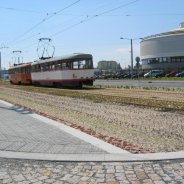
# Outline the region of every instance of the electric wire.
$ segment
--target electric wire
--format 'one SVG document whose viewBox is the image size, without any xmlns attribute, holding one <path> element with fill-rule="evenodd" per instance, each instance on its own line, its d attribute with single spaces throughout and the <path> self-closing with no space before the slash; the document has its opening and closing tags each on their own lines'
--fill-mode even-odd
<svg viewBox="0 0 184 184">
<path fill-rule="evenodd" d="M 39 22 L 35 25 L 26 31 L 22 34 L 20 35 L 9 43 L 10 44 L 11 44 L 20 38 L 24 36 L 39 26 L 43 23 L 56 15 L 61 12 L 80 2 L 80 0 L 78 0 L 74 2 L 63 8 L 62 9 L 51 14 L 47 14 L 46 17 L 45 17 Z"/>
<path fill-rule="evenodd" d="M 14 8 L 10 7 L 0 7 L 0 9 L 2 9 L 10 11 L 22 12 L 31 13 L 44 14 L 46 13 L 44 12 L 42 12 L 33 10 L 19 9 Z"/>
<path fill-rule="evenodd" d="M 76 17 L 66 21 L 65 22 L 69 23 L 67 22 L 71 22 L 81 17 L 84 17 L 85 19 L 89 17 L 87 16 L 89 15 L 83 14 L 79 15 L 72 15 Z M 108 6 L 114 4 L 114 0 L 111 1 L 113 2 L 110 3 L 106 3 L 97 7 L 96 9 L 95 7 L 95 11 L 96 11 L 100 9 Z M 68 30 L 70 28 L 74 27 L 79 24 L 77 23 L 74 24 L 76 25 L 70 25 L 63 29 Z M 65 15 L 69 15 L 67 14 L 60 13 L 56 15 L 62 15 L 60 16 Z M 64 23 L 62 23 L 56 26 L 55 25 L 54 28 L 58 27 Z M 51 29 L 47 29 L 46 31 L 43 32 L 47 32 Z M 89 12 L 95 12 L 93 10 Z M 84 19 L 80 20 L 80 23 L 82 20 Z M 53 28 L 53 27 L 51 28 L 52 30 Z"/>
<path fill-rule="evenodd" d="M 37 34 L 32 35 L 28 37 L 18 41 L 12 44 L 12 46 L 13 46 L 20 43 L 35 37 L 41 35 L 41 33 L 37 33 Z"/>
<path fill-rule="evenodd" d="M 61 12 L 68 8 L 69 8 L 74 5 L 78 3 L 81 0 L 78 0 L 73 3 L 60 10 L 53 13 L 47 13 L 47 17 L 46 17 L 41 21 L 26 32 L 22 35 L 15 39 L 14 41 L 16 41 L 20 37 L 24 36 L 24 34 L 28 34 L 27 33 L 32 31 L 33 30 L 41 24 L 47 20 L 48 20 L 54 16 L 57 15 L 62 15 L 62 13 Z M 113 2 L 109 3 L 106 3 L 96 8 L 97 10 L 113 4 L 114 2 L 115 1 L 113 0 Z M 78 18 L 82 17 L 84 17 L 82 16 L 89 17 L 85 15 L 81 15 L 78 17 L 74 17 L 76 18 L 71 19 L 68 21 L 66 22 L 70 22 Z M 67 30 L 79 24 L 77 22 L 75 25 L 69 26 L 64 29 Z M 23 39 L 22 41 L 29 39 L 28 37 L 27 39 Z M 80 23 L 82 22 L 84 21 L 80 21 Z M 33 36 L 29 37 L 32 38 L 32 37 Z M 19 44 L 21 42 L 20 40 Z M 59 26 L 58 24 L 57 27 Z M 47 29 L 46 32 L 48 31 Z M 14 45 L 17 43 L 13 44 Z"/>
<path fill-rule="evenodd" d="M 79 25 L 83 23 L 93 19 L 99 16 L 101 16 L 105 14 L 116 10 L 130 5 L 139 1 L 141 0 L 135 0 L 133 1 L 132 1 L 128 3 L 122 5 L 109 10 L 104 11 L 101 13 L 94 15 L 90 17 L 88 15 L 83 19 L 81 21 L 71 25 L 51 35 L 50 37 L 52 37 L 56 36 L 61 33 Z M 63 11 L 68 8 L 79 2 L 81 0 L 77 0 L 77 1 L 58 11 L 46 16 L 44 19 L 33 27 L 23 34 L 24 35 L 36 28 L 37 26 L 49 19 L 58 14 L 62 11 Z M 35 45 L 35 43 L 28 46 L 31 47 L 29 46 Z M 30 37 L 30 38 L 33 37 L 34 35 Z M 25 40 L 26 40 L 26 39 L 22 39 Z M 28 37 L 27 40 L 28 39 L 29 39 Z M 21 36 L 22 38 L 22 35 Z M 25 47 L 24 48 L 25 50 Z"/>
<path fill-rule="evenodd" d="M 84 19 L 79 22 L 69 26 L 58 32 L 50 36 L 54 36 L 60 34 L 60 33 L 68 30 L 80 24 L 90 20 L 98 16 L 102 16 L 102 15 L 115 10 L 129 5 L 134 3 L 140 0 L 136 0 L 131 2 L 130 2 L 117 7 L 101 13 L 96 15 L 94 15 L 91 17 L 90 17 L 87 15 L 85 19 Z M 17 38 L 16 39 L 11 42 L 13 42 L 17 40 L 21 37 L 22 37 L 33 30 L 40 25 L 54 16 L 61 13 L 63 11 L 78 3 L 79 3 L 80 0 L 78 0 L 60 10 L 55 12 L 51 14 L 47 14 L 47 16 L 34 26 L 25 32 Z M 106 4 L 101 6 L 96 9 L 102 8 L 110 4 L 111 4 L 113 3 L 108 3 Z"/>
<path fill-rule="evenodd" d="M 91 20 L 97 17 L 101 16 L 105 14 L 116 10 L 122 8 L 126 7 L 130 5 L 138 2 L 139 1 L 141 0 L 136 0 L 132 1 L 128 3 L 124 4 L 109 10 L 104 11 L 101 13 L 94 15 L 91 17 L 90 17 L 87 15 L 85 19 L 84 19 L 79 22 L 69 26 L 49 36 L 52 37 L 56 36 L 60 34 L 61 34 L 61 33 L 66 31 L 83 23 Z"/>
<path fill-rule="evenodd" d="M 117 7 L 103 12 L 97 15 L 98 16 L 99 16 L 109 13 L 118 9 L 119 9 L 129 6 L 129 5 L 137 3 L 137 2 L 141 0 L 135 0 L 130 2 Z"/>
<path fill-rule="evenodd" d="M 131 17 L 132 15 L 132 17 L 147 16 L 183 16 L 184 14 L 184 13 L 153 13 L 151 14 L 110 14 L 102 15 L 100 16 L 115 17 L 119 17 L 117 16 L 121 17 L 122 16 L 127 17 Z M 94 14 L 59 14 L 62 16 L 73 16 L 77 17 L 88 16 L 97 16 Z"/>
</svg>

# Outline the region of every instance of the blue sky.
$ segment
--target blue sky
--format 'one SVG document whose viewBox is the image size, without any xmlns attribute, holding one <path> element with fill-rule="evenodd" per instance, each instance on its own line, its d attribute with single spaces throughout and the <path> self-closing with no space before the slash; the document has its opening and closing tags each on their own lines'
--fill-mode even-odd
<svg viewBox="0 0 184 184">
<path fill-rule="evenodd" d="M 72 53 L 89 53 L 93 55 L 95 67 L 99 60 L 114 60 L 121 64 L 122 67 L 127 67 L 130 63 L 130 41 L 120 39 L 120 37 L 131 38 L 139 38 L 171 30 L 177 28 L 180 22 L 184 21 L 184 13 L 183 9 L 184 5 L 184 0 L 98 0 L 41 0 L 0 0 L 0 19 L 1 23 L 0 36 L 0 46 L 7 46 L 8 48 L 1 49 L 2 57 L 2 67 L 8 67 L 10 62 L 12 63 L 14 58 L 18 56 L 12 53 L 12 51 L 21 50 L 24 62 L 30 62 L 38 59 L 38 55 L 36 51 L 38 43 L 38 39 L 47 37 L 52 39 L 52 44 L 56 47 L 55 56 L 60 56 Z M 139 55 L 139 44 L 140 40 L 133 40 L 134 54 L 134 58 Z"/>
</svg>

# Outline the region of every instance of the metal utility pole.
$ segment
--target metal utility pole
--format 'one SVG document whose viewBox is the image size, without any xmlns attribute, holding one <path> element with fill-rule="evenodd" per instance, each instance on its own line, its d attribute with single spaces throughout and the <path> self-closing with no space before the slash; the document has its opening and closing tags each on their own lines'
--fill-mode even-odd
<svg viewBox="0 0 184 184">
<path fill-rule="evenodd" d="M 131 46 L 131 80 L 133 77 L 133 39 L 131 38 L 125 38 L 121 37 L 120 39 L 123 39 L 130 40 Z"/>
<path fill-rule="evenodd" d="M 133 46 L 132 39 L 130 39 L 131 43 L 131 80 L 133 77 Z"/>
<path fill-rule="evenodd" d="M 1 66 L 1 51 L 0 53 L 0 73 L 2 69 Z"/>
<path fill-rule="evenodd" d="M 1 58 L 1 51 L 0 53 L 0 80 L 2 77 L 2 71 Z M 4 49 L 9 47 L 6 47 L 3 43 L 0 48 L 0 49 Z"/>
</svg>

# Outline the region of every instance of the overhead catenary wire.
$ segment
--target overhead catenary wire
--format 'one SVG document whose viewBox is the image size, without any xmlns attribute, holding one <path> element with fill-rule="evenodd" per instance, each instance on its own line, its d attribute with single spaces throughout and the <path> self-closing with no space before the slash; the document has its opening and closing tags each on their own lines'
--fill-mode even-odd
<svg viewBox="0 0 184 184">
<path fill-rule="evenodd" d="M 126 6 L 128 5 L 136 2 L 140 0 L 130 2 L 126 4 L 120 6 L 103 12 L 99 14 L 90 14 L 87 15 L 83 14 L 78 15 L 70 14 L 62 14 L 61 12 L 66 9 L 72 6 L 80 1 L 81 0 L 78 0 L 62 9 L 53 13 L 47 13 L 47 16 L 39 23 L 44 22 L 49 19 L 51 19 L 48 17 L 53 17 L 55 15 L 67 15 L 78 16 L 80 17 L 85 16 L 86 18 L 77 23 L 75 23 L 66 27 L 60 31 L 56 32 L 59 34 L 58 32 L 63 32 L 68 30 L 76 26 L 96 17 L 101 16 L 124 16 L 128 17 L 139 16 L 173 16 L 183 16 L 184 14 L 180 13 L 160 13 L 142 14 L 134 14 L 116 15 L 109 15 L 106 13 L 110 13 L 112 11 L 116 10 L 120 8 L 122 8 L 122 6 Z M 26 11 L 34 12 L 34 10 L 26 10 L 11 8 L 4 7 L 0 7 L 0 9 L 3 8 L 9 10 Z M 23 39 L 18 42 L 19 43 L 30 38 L 32 38 L 32 36 L 29 37 L 24 39 Z M 39 25 L 35 25 L 32 30 L 36 28 Z M 98 8 L 102 8 L 106 6 L 103 5 Z M 56 34 L 52 34 L 52 36 L 54 35 Z M 15 45 L 16 43 L 12 44 Z M 32 31 L 30 30 L 29 30 L 30 32 Z M 110 4 L 112 3 L 107 3 Z M 73 18 L 72 20 L 74 20 Z M 71 22 L 70 20 L 69 22 Z"/>
<path fill-rule="evenodd" d="M 62 9 L 51 14 L 47 14 L 46 17 L 45 17 L 39 22 L 32 27 L 30 28 L 22 34 L 20 35 L 9 43 L 10 44 L 11 44 L 16 41 L 20 38 L 24 36 L 39 26 L 46 21 L 53 17 L 59 13 L 60 13 L 65 10 L 76 4 L 80 2 L 80 0 L 78 0 L 74 2 L 63 8 Z"/>
<path fill-rule="evenodd" d="M 98 16 L 100 16 L 111 12 L 125 7 L 129 6 L 129 5 L 137 3 L 137 2 L 141 0 L 135 0 L 130 2 L 129 2 L 125 4 L 121 5 L 117 7 L 103 12 L 97 15 Z"/>
<path fill-rule="evenodd" d="M 68 26 L 61 30 L 55 33 L 48 37 L 52 37 L 56 36 L 61 33 L 70 29 L 93 19 L 97 17 L 101 16 L 105 14 L 116 10 L 130 5 L 135 3 L 141 0 L 135 0 L 133 1 L 132 1 L 128 3 L 121 5 L 117 7 L 113 8 L 110 9 L 94 15 L 92 16 L 90 16 L 86 15 L 86 17 L 78 22 Z M 49 15 L 48 15 L 41 21 L 37 24 L 22 35 L 21 36 L 21 37 L 28 33 L 29 32 L 30 32 L 38 26 L 47 20 L 53 17 L 54 16 L 59 14 L 66 9 L 72 6 L 80 1 L 81 0 L 78 0 L 73 3 L 60 10 L 53 13 Z M 100 7 L 104 7 L 106 6 L 102 6 Z M 32 47 L 32 44 L 31 45 Z"/>
<path fill-rule="evenodd" d="M 120 16 L 133 17 L 137 17 L 141 16 L 139 17 L 144 16 L 142 17 L 147 16 L 183 16 L 184 14 L 184 13 L 151 13 L 147 14 L 113 14 L 115 15 L 111 14 L 103 15 L 101 16 L 113 16 L 111 17 L 116 16 L 122 17 Z"/>
<path fill-rule="evenodd" d="M 120 16 L 125 17 L 132 17 L 130 16 L 134 17 L 138 16 L 136 17 L 143 16 L 183 16 L 184 14 L 184 13 L 157 13 L 141 14 L 130 14 L 126 13 L 128 14 L 109 14 L 101 15 L 99 16 L 103 16 L 112 17 L 110 16 L 115 17 L 119 17 L 117 16 L 122 17 Z M 77 17 L 88 16 L 97 16 L 94 14 L 59 14 L 62 16 L 73 16 Z"/>
<path fill-rule="evenodd" d="M 38 34 L 34 34 L 28 37 L 18 41 L 11 45 L 13 46 L 17 44 L 25 41 L 35 37 L 41 35 L 41 33 L 36 33 Z"/>
<path fill-rule="evenodd" d="M 33 42 L 35 43 L 32 43 L 26 46 L 23 47 L 25 48 L 20 50 L 22 50 L 32 47 L 33 45 L 37 45 L 37 42 Z M 10 50 L 10 47 L 8 47 L 8 50 Z M 4 56 L 6 56 L 10 55 L 8 54 L 6 55 Z M 11 47 L 11 49 L 12 49 L 12 48 Z"/>
<path fill-rule="evenodd" d="M 103 11 L 100 13 L 96 14 L 92 16 L 86 15 L 85 18 L 76 23 L 66 27 L 53 36 L 55 36 L 61 33 L 62 32 L 66 31 L 73 28 L 74 27 L 80 24 L 82 24 L 93 19 L 97 17 L 102 16 L 107 13 L 112 12 L 116 10 L 130 5 L 139 1 L 141 0 L 135 0 L 133 1 L 132 1 L 128 3 L 124 4 L 114 8 L 108 9 L 110 10 Z M 40 20 L 40 24 L 41 24 L 46 21 L 55 16 L 56 15 L 60 14 L 61 12 L 70 7 L 79 2 L 81 0 L 78 0 L 73 3 L 62 9 L 51 14 L 47 14 L 47 15 L 41 22 Z M 28 31 L 30 32 L 38 26 L 39 26 L 39 23 L 33 27 L 26 32 L 21 36 L 23 37 L 26 33 L 27 35 Z M 36 45 L 36 43 L 34 43 L 27 47 L 26 48 L 33 46 L 31 45 Z M 104 7 L 106 6 L 102 6 L 100 8 Z M 30 37 L 26 38 L 26 39 L 30 39 L 28 38 Z M 24 38 L 22 41 L 25 40 Z M 23 48 L 25 49 L 25 47 Z"/>
<path fill-rule="evenodd" d="M 34 10 L 22 9 L 18 9 L 10 7 L 0 7 L 1 11 L 2 9 L 5 10 L 19 12 L 33 13 L 41 14 L 45 14 L 45 12 L 38 11 Z"/>
<path fill-rule="evenodd" d="M 56 36 L 58 35 L 65 31 L 66 31 L 83 23 L 93 19 L 97 17 L 101 16 L 105 14 L 116 10 L 122 8 L 126 7 L 130 5 L 139 2 L 137 1 L 142 1 L 140 0 L 136 0 L 129 2 L 119 6 L 111 9 L 109 10 L 104 11 L 98 14 L 94 15 L 91 17 L 87 15 L 86 14 L 86 18 L 77 23 L 71 25 L 49 36 L 52 37 Z"/>
<path fill-rule="evenodd" d="M 61 12 L 65 10 L 66 9 L 67 9 L 76 4 L 79 3 L 80 0 L 78 0 L 60 10 L 53 13 L 47 13 L 47 15 L 44 19 L 34 26 L 28 30 L 23 34 L 21 35 L 17 38 L 12 41 L 13 42 L 17 40 L 22 37 L 29 32 L 30 32 L 40 25 L 44 22 L 48 20 L 54 16 L 57 15 L 62 15 L 62 13 Z M 114 2 L 115 1 L 113 0 L 113 2 L 109 3 L 106 3 L 98 7 L 97 10 L 113 4 Z M 76 17 L 68 21 L 69 22 L 70 22 L 80 17 L 87 17 L 89 16 L 84 15 L 80 15 L 82 16 Z M 66 29 L 65 27 L 65 30 L 71 29 L 69 28 L 75 27 L 78 23 L 77 24 L 70 26 L 69 25 Z M 27 38 L 23 39 L 20 41 L 17 42 L 19 43 L 23 41 L 33 37 L 35 35 L 31 36 Z M 9 8 L 12 10 L 14 10 L 14 8 Z M 80 21 L 80 23 L 83 22 L 83 21 Z M 29 10 L 27 11 L 31 11 L 33 10 Z M 17 43 L 12 44 L 14 45 Z M 87 18 L 83 19 L 85 20 Z M 17 8 L 16 10 L 18 11 Z M 9 9 L 8 7 L 7 9 Z M 39 34 L 41 34 L 40 32 Z"/>
<path fill-rule="evenodd" d="M 76 17 L 66 21 L 67 23 L 77 19 L 81 17 L 86 17 L 84 19 L 88 18 L 88 15 L 85 14 L 81 15 L 83 14 L 79 15 L 72 15 Z M 100 9 L 113 4 L 114 2 L 115 4 L 114 0 L 111 1 L 113 2 L 109 3 L 106 3 L 97 7 L 96 9 L 95 7 L 95 10 L 96 12 L 99 8 Z M 67 29 L 65 30 L 69 29 L 70 26 L 71 28 L 76 26 L 77 24 L 79 23 L 75 23 L 76 25 L 70 25 L 63 29 Z M 65 15 L 69 15 L 67 14 L 59 13 L 56 15 L 62 15 L 60 16 Z M 64 23 L 60 24 L 54 27 L 57 27 L 63 24 Z M 87 13 L 94 12 L 94 11 L 93 11 L 91 11 Z M 47 28 L 46 33 L 48 30 Z M 82 20 L 79 21 L 82 22 Z"/>
</svg>

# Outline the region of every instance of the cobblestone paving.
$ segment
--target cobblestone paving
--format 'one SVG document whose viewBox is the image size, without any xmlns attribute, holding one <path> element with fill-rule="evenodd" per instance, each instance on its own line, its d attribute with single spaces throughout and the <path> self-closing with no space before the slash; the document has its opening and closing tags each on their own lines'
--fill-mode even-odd
<svg viewBox="0 0 184 184">
<path fill-rule="evenodd" d="M 59 162 L 37 161 L 22 160 L 6 159 L 0 159 L 0 183 L 11 183 L 26 184 L 33 183 L 37 184 L 48 183 L 56 184 L 71 183 L 87 184 L 89 183 L 93 184 L 97 183 L 118 184 L 178 184 L 184 184 L 184 160 L 163 161 L 157 162 Z"/>
</svg>

